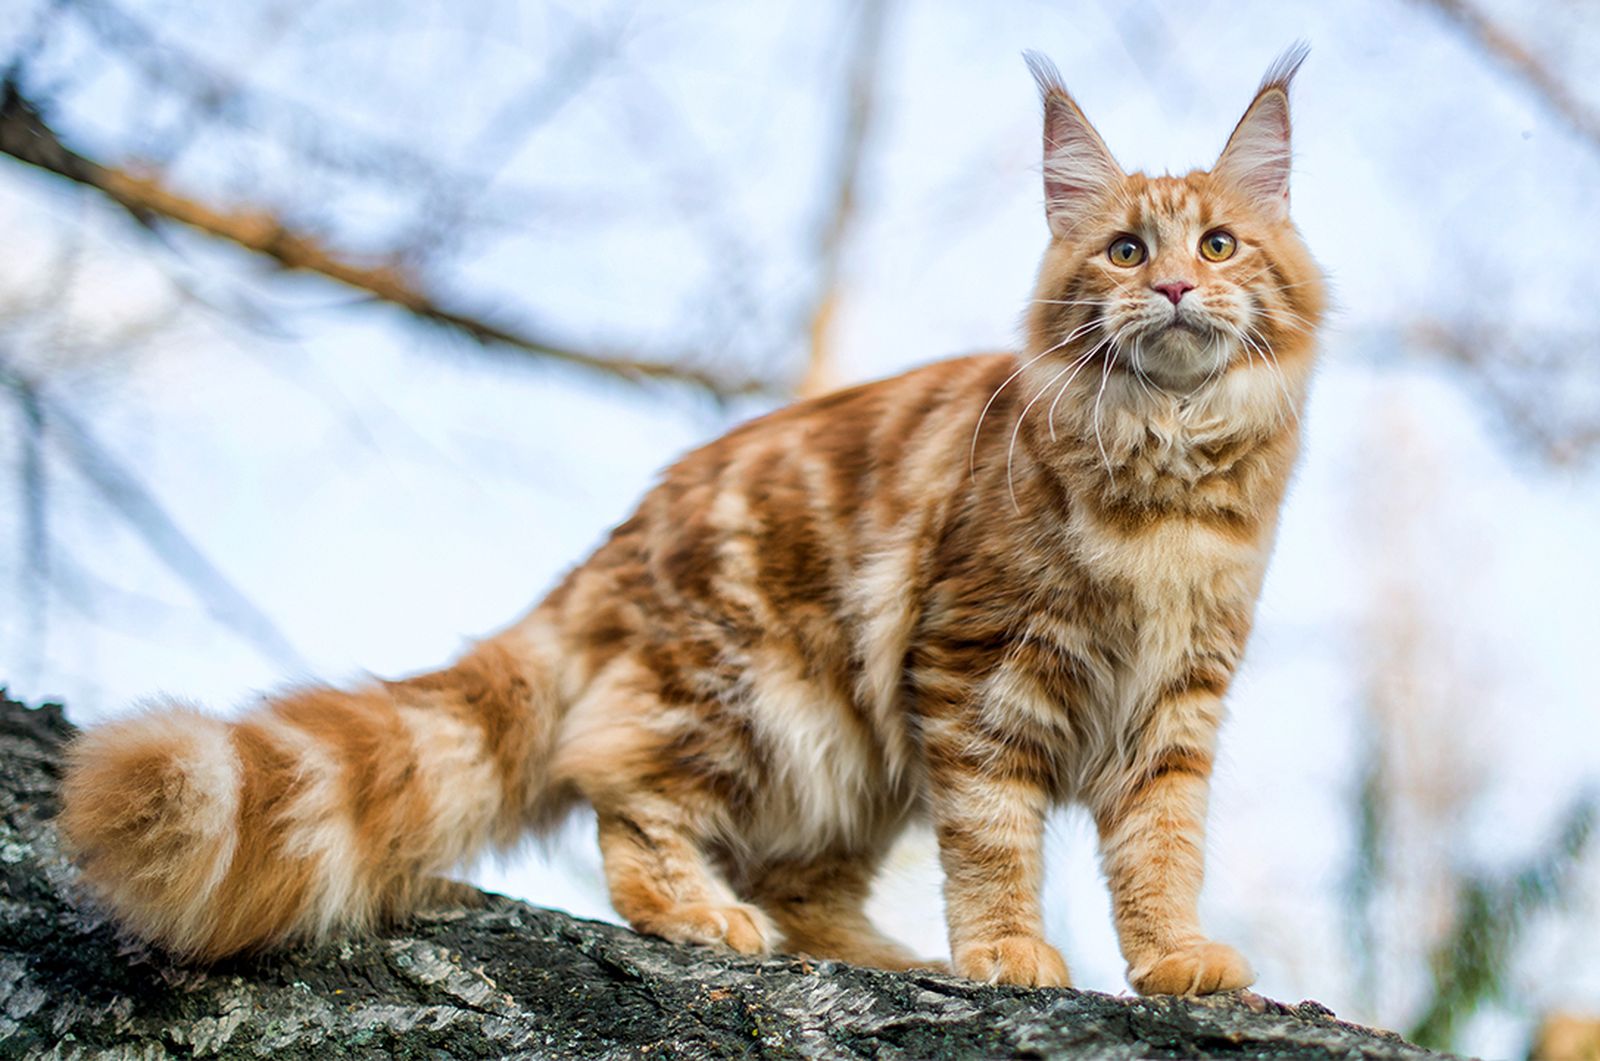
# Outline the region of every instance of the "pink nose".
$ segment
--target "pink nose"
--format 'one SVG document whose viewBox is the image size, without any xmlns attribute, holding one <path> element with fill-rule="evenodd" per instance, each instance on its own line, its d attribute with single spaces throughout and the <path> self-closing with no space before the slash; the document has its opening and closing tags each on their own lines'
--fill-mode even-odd
<svg viewBox="0 0 1600 1061">
<path fill-rule="evenodd" d="M 1153 289 L 1163 294 L 1175 305 L 1179 303 L 1185 293 L 1195 288 L 1194 284 L 1182 281 L 1173 281 L 1151 285 Z"/>
</svg>

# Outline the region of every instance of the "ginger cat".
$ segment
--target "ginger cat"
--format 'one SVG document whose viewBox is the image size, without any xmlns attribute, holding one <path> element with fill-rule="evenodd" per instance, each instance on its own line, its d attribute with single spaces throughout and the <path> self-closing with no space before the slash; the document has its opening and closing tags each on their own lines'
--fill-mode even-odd
<svg viewBox="0 0 1600 1061">
<path fill-rule="evenodd" d="M 1225 692 L 1243 653 L 1291 468 L 1323 304 L 1321 276 L 1288 217 L 1289 83 L 1305 52 L 1297 47 L 1274 64 L 1212 169 L 1175 177 L 1124 173 L 1045 59 L 1029 57 L 1044 98 L 1044 209 L 1050 232 L 1021 354 L 958 358 L 783 409 L 743 425 L 672 465 L 634 514 L 524 618 L 440 671 L 343 692 L 320 687 L 273 697 L 233 723 L 173 703 L 85 732 L 73 748 L 59 823 L 87 881 L 132 932 L 201 960 L 366 927 L 453 894 L 437 875 L 558 821 L 580 800 L 594 806 L 612 903 L 641 932 L 758 955 L 780 950 L 898 969 L 924 964 L 871 926 L 862 909 L 880 859 L 909 821 L 931 819 L 941 850 L 953 970 L 978 981 L 1067 985 L 1068 969 L 1041 929 L 1041 842 L 1049 808 L 1075 800 L 1093 813 L 1130 983 L 1141 993 L 1203 993 L 1245 987 L 1253 975 L 1243 956 L 1203 935 L 1197 919 L 1208 781 Z"/>
</svg>

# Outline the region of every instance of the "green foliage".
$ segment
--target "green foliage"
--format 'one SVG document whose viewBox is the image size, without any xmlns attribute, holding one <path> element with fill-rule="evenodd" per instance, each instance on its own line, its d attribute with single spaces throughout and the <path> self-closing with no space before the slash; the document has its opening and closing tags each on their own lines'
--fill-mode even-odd
<svg viewBox="0 0 1600 1061">
<path fill-rule="evenodd" d="M 1465 875 L 1459 883 L 1454 926 L 1431 956 L 1433 992 L 1426 1010 L 1407 1035 L 1416 1043 L 1437 1049 L 1451 1049 L 1461 1025 L 1483 1004 L 1504 999 L 1516 945 L 1531 916 L 1560 902 L 1568 889 L 1573 868 L 1582 857 L 1591 838 L 1597 813 L 1596 799 L 1592 795 L 1579 798 L 1569 810 L 1555 842 L 1515 874 Z"/>
<path fill-rule="evenodd" d="M 1344 882 L 1346 926 L 1350 939 L 1357 988 L 1364 1011 L 1371 1012 L 1377 1007 L 1378 975 L 1376 957 L 1378 951 L 1375 908 L 1380 886 L 1388 869 L 1385 852 L 1388 841 L 1385 813 L 1388 802 L 1382 775 L 1382 756 L 1369 736 L 1367 749 L 1359 760 L 1363 764 L 1357 784 L 1356 801 L 1357 831 L 1354 858 Z"/>
</svg>

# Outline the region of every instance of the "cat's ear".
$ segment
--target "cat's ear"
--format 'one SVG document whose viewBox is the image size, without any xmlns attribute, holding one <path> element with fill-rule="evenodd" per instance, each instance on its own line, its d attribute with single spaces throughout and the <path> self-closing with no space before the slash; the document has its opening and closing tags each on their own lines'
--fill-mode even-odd
<svg viewBox="0 0 1600 1061">
<path fill-rule="evenodd" d="M 1290 83 L 1309 52 L 1309 45 L 1298 41 L 1282 54 L 1267 71 L 1254 99 L 1230 137 L 1212 171 L 1213 176 L 1233 185 L 1277 217 L 1287 218 L 1291 158 L 1289 92 Z"/>
<path fill-rule="evenodd" d="M 1023 55 L 1040 89 L 1044 107 L 1044 150 L 1043 167 L 1046 213 L 1050 230 L 1058 237 L 1066 236 L 1083 213 L 1124 179 L 1125 175 L 1099 135 L 1066 90 L 1054 65 L 1040 53 L 1029 51 Z"/>
</svg>

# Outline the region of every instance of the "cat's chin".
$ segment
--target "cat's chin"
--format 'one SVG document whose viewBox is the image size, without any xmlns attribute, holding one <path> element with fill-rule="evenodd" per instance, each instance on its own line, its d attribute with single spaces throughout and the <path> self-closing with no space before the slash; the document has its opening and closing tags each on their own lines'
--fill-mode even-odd
<svg viewBox="0 0 1600 1061">
<path fill-rule="evenodd" d="M 1166 390 L 1177 392 L 1190 391 L 1218 375 L 1228 362 L 1228 351 L 1215 332 L 1209 329 L 1183 325 L 1172 325 L 1161 329 L 1143 338 L 1139 344 L 1138 367 L 1146 379 Z"/>
</svg>

